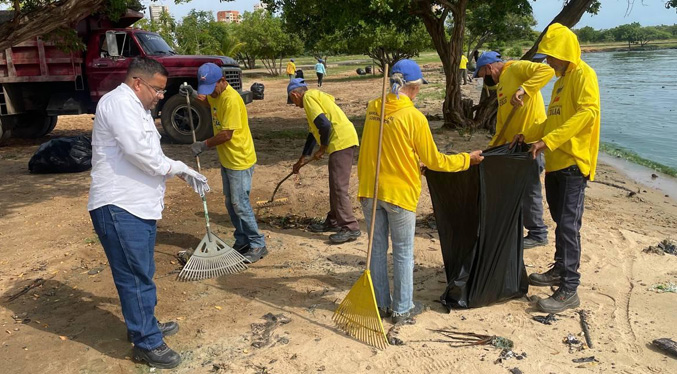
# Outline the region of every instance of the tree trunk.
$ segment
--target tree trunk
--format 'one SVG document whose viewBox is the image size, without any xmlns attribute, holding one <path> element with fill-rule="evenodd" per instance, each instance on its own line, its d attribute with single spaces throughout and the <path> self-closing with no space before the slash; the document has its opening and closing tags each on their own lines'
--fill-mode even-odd
<svg viewBox="0 0 677 374">
<path fill-rule="evenodd" d="M 75 23 L 91 14 L 95 13 L 102 9 L 107 0 L 63 0 L 63 1 L 47 5 L 40 9 L 29 13 L 16 12 L 14 20 L 6 22 L 0 25 L 0 50 L 4 50 L 29 39 L 47 34 L 63 26 L 69 26 Z"/>
</svg>

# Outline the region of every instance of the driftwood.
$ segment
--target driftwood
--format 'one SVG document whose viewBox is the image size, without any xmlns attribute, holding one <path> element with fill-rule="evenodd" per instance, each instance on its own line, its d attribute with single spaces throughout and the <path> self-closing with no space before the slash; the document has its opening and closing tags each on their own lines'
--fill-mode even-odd
<svg viewBox="0 0 677 374">
<path fill-rule="evenodd" d="M 593 345 L 589 330 L 589 326 L 587 318 L 588 318 L 587 312 L 584 310 L 579 310 L 578 312 L 580 316 L 580 320 L 581 326 L 583 331 L 587 346 L 592 349 Z"/>
<path fill-rule="evenodd" d="M 44 284 L 46 280 L 42 278 L 37 278 L 39 279 L 36 279 L 30 284 L 26 286 L 20 291 L 8 297 L 8 301 L 13 301 L 19 297 L 25 294 L 32 289 L 39 287 Z"/>
<path fill-rule="evenodd" d="M 659 338 L 661 339 L 657 339 L 653 340 L 652 344 L 661 350 L 672 355 L 673 357 L 677 357 L 677 342 L 676 342 L 669 338 Z"/>
</svg>

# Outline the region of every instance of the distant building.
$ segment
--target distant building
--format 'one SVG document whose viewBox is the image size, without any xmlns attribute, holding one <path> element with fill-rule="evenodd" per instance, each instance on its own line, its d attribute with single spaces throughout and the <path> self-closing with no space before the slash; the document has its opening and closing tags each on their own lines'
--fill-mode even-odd
<svg viewBox="0 0 677 374">
<path fill-rule="evenodd" d="M 239 23 L 240 21 L 240 15 L 239 11 L 220 11 L 218 12 L 217 13 L 217 21 L 221 22 L 230 23 Z"/>
<path fill-rule="evenodd" d="M 152 5 L 150 6 L 149 7 L 150 17 L 151 21 L 159 22 L 161 14 L 165 12 L 169 13 L 169 9 L 168 6 Z"/>
<path fill-rule="evenodd" d="M 258 3 L 254 5 L 254 11 L 260 10 L 267 10 L 267 5 L 262 3 Z"/>
</svg>

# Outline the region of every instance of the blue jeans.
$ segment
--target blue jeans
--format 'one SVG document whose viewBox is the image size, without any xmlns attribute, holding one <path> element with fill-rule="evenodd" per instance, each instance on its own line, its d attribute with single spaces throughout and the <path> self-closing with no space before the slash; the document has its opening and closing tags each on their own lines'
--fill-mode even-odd
<svg viewBox="0 0 677 374">
<path fill-rule="evenodd" d="M 390 307 L 396 315 L 406 314 L 414 307 L 413 298 L 414 241 L 416 218 L 416 213 L 378 199 L 376 211 L 371 265 L 370 269 L 378 307 L 385 309 Z M 392 241 L 393 253 L 393 269 L 394 275 L 392 303 L 388 277 L 388 270 L 387 255 L 389 230 Z M 367 224 L 368 230 L 370 230 L 373 199 L 369 198 L 362 198 L 361 203 Z"/>
<path fill-rule="evenodd" d="M 524 226 L 528 231 L 528 236 L 536 240 L 541 241 L 547 240 L 547 227 L 544 222 L 543 217 L 542 186 L 540 176 L 544 169 L 544 155 L 541 153 L 534 164 L 528 180 L 522 202 L 523 222 Z"/>
<path fill-rule="evenodd" d="M 248 245 L 252 248 L 258 248 L 266 246 L 265 242 L 264 235 L 259 232 L 255 216 L 250 203 L 250 195 L 252 178 L 254 170 L 254 165 L 251 168 L 243 170 L 233 170 L 222 167 L 221 170 L 226 207 L 235 230 L 234 234 L 235 240 L 234 248 L 241 248 Z"/>
<path fill-rule="evenodd" d="M 125 210 L 114 205 L 106 205 L 90 212 L 94 228 L 103 247 L 109 263 L 120 300 L 123 314 L 127 328 L 131 335 L 133 343 L 138 347 L 144 349 L 154 349 L 161 345 L 163 341 L 154 313 L 157 302 L 156 287 L 153 281 L 153 276 L 155 271 L 154 250 L 156 235 L 156 221 L 138 218 Z"/>
</svg>

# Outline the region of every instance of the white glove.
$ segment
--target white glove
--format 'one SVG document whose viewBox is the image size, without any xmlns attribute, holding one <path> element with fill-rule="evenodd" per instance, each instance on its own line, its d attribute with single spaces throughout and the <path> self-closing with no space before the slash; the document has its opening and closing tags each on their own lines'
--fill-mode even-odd
<svg viewBox="0 0 677 374">
<path fill-rule="evenodd" d="M 203 175 L 190 168 L 184 163 L 180 161 L 172 160 L 171 164 L 171 168 L 169 174 L 171 176 L 177 176 L 183 179 L 194 191 L 202 196 L 211 189 L 210 188 L 207 183 L 207 178 Z"/>
</svg>

